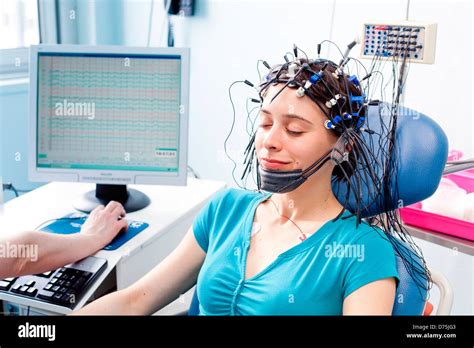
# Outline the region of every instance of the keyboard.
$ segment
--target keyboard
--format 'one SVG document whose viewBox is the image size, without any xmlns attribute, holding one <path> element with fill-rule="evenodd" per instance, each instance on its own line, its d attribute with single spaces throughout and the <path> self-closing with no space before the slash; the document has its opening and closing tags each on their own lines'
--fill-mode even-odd
<svg viewBox="0 0 474 348">
<path fill-rule="evenodd" d="M 91 256 L 82 260 L 53 271 L 49 271 L 41 274 L 29 275 L 18 277 L 7 278 L 0 281 L 0 292 L 12 294 L 58 305 L 70 308 L 74 308 L 97 278 L 103 273 L 107 265 L 107 260 L 93 256 Z"/>
</svg>

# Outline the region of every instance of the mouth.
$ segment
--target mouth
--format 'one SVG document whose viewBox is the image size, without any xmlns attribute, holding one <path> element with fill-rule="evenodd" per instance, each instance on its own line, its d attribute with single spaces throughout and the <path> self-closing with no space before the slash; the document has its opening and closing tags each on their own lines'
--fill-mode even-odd
<svg viewBox="0 0 474 348">
<path fill-rule="evenodd" d="M 260 165 L 266 169 L 278 169 L 282 168 L 290 163 L 291 162 L 282 161 L 274 159 L 266 158 L 261 158 L 260 161 Z"/>
</svg>

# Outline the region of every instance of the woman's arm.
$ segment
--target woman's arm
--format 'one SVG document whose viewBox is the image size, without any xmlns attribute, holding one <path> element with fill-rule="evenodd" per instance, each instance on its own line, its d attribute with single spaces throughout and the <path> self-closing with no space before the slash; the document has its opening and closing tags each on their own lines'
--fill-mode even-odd
<svg viewBox="0 0 474 348">
<path fill-rule="evenodd" d="M 361 287 L 345 298 L 343 305 L 343 315 L 391 315 L 395 299 L 396 287 L 395 278 L 391 277 L 372 282 Z"/>
<path fill-rule="evenodd" d="M 80 233 L 65 235 L 55 234 L 36 231 L 26 231 L 1 238 L 0 243 L 5 251 L 16 250 L 15 254 L 10 253 L 12 257 L 5 257 L 0 260 L 0 279 L 15 276 L 40 273 L 58 268 L 93 254 L 109 243 L 121 229 L 127 228 L 127 219 L 118 219 L 126 215 L 121 203 L 111 202 L 106 207 L 100 206 L 94 209 L 82 227 Z"/>
<path fill-rule="evenodd" d="M 191 227 L 176 249 L 154 268 L 142 278 L 128 288 L 116 292 L 105 296 L 93 302 L 74 314 L 86 315 L 97 314 L 119 315 L 120 314 L 149 315 L 161 309 L 186 292 L 196 283 L 197 277 L 206 255 L 196 241 L 192 228 Z"/>
</svg>

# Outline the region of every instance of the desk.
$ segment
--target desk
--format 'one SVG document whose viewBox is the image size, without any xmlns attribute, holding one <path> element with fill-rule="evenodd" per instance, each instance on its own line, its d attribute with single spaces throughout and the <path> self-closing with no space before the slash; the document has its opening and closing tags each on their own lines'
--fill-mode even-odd
<svg viewBox="0 0 474 348">
<path fill-rule="evenodd" d="M 135 282 L 165 258 L 177 245 L 192 224 L 196 215 L 213 194 L 225 188 L 226 184 L 222 182 L 203 180 L 188 178 L 188 185 L 180 187 L 176 186 L 162 186 L 130 185 L 130 188 L 135 188 L 147 194 L 151 200 L 151 204 L 147 208 L 126 215 L 128 219 L 149 222 L 149 227 L 133 238 L 117 250 L 109 251 L 101 250 L 94 255 L 108 260 L 108 264 L 106 269 L 86 293 L 75 309 L 79 309 L 101 292 L 101 286 L 105 281 L 116 283 L 117 289 L 122 289 Z M 8 233 L 24 230 L 30 230 L 47 220 L 61 217 L 74 211 L 72 203 L 77 196 L 95 188 L 95 185 L 80 183 L 50 183 L 5 204 L 3 208 L 3 213 L 0 217 L 0 231 Z M 0 299 L 26 307 L 30 305 L 30 313 L 47 314 L 69 314 L 70 309 L 48 303 L 9 294 L 0 294 Z M 163 314 L 173 314 L 188 308 L 192 296 L 183 296 L 175 302 L 175 306 L 169 305 Z M 168 309 L 175 308 L 173 312 Z"/>
<path fill-rule="evenodd" d="M 412 226 L 405 225 L 410 234 L 414 237 L 436 244 L 444 247 L 449 248 L 468 255 L 474 256 L 474 241 L 469 240 L 433 231 L 427 230 Z"/>
</svg>

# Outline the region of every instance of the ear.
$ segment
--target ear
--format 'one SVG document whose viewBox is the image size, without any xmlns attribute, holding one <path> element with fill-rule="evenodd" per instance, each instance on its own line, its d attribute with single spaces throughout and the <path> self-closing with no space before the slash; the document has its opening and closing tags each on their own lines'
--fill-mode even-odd
<svg viewBox="0 0 474 348">
<path fill-rule="evenodd" d="M 353 146 L 353 140 L 347 140 L 344 135 L 341 135 L 337 141 L 331 153 L 331 157 L 335 163 L 335 164 L 339 165 L 341 162 L 346 161 L 349 159 L 349 154 L 351 153 Z"/>
<path fill-rule="evenodd" d="M 353 140 L 350 140 L 346 145 L 346 150 L 349 152 L 351 152 L 353 148 Z"/>
</svg>

